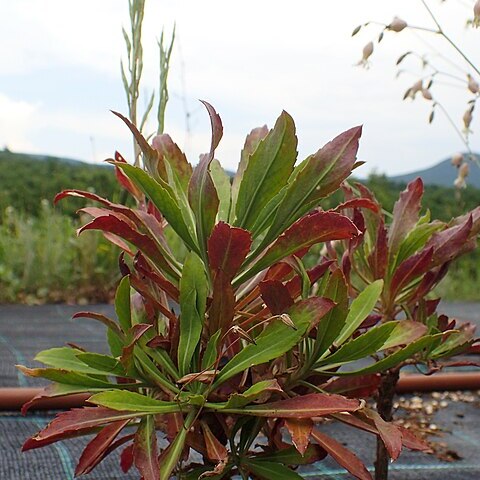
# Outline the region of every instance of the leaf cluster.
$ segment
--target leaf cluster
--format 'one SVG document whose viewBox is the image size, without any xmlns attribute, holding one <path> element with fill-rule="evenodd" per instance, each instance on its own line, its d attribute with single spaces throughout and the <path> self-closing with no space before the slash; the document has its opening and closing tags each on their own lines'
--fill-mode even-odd
<svg viewBox="0 0 480 480">
<path fill-rule="evenodd" d="M 46 368 L 22 369 L 28 375 L 46 377 L 54 383 L 24 407 L 25 411 L 41 397 L 90 392 L 89 406 L 60 414 L 47 427 L 25 443 L 24 449 L 38 448 L 76 435 L 95 434 L 79 460 L 76 475 L 88 473 L 112 450 L 122 446 L 121 463 L 125 471 L 135 464 L 143 479 L 194 478 L 226 478 L 238 473 L 244 478 L 300 478 L 293 468 L 320 460 L 328 454 L 358 479 L 372 478 L 363 463 L 341 443 L 322 432 L 321 424 L 327 417 L 381 437 L 392 459 L 399 457 L 402 446 L 423 451 L 428 448 L 407 431 L 384 421 L 376 412 L 366 407 L 364 400 L 378 388 L 378 373 L 399 365 L 428 348 L 438 355 L 452 337 L 452 329 L 433 326 L 417 317 L 407 319 L 377 318 L 386 292 L 396 288 L 393 305 L 411 283 L 385 273 L 372 276 L 361 289 L 355 289 L 350 257 L 366 245 L 366 219 L 376 222 L 375 233 L 383 220 L 380 207 L 368 190 L 348 197 L 334 209 L 322 210 L 322 201 L 341 186 L 355 167 L 361 127 L 350 128 L 297 165 L 297 141 L 293 119 L 283 111 L 270 131 L 267 127 L 256 128 L 247 136 L 236 175 L 231 182 L 214 155 L 224 132 L 220 118 L 212 106 L 204 101 L 212 126 L 211 146 L 194 169 L 168 134 L 157 135 L 150 145 L 128 119 L 117 113 L 131 130 L 143 155 L 144 169 L 130 165 L 117 152 L 112 162 L 120 184 L 135 200 L 135 209 L 80 190 L 65 190 L 56 198 L 81 197 L 100 205 L 81 209 L 92 219 L 78 231 L 99 230 L 122 251 L 120 262 L 122 277 L 115 298 L 116 320 L 89 311 L 78 314 L 106 325 L 111 355 L 102 355 L 71 347 L 54 348 L 40 353 L 37 358 Z M 365 263 L 380 257 L 392 243 L 399 266 L 416 254 L 419 234 L 403 247 L 411 221 L 391 225 L 389 240 L 376 240 L 372 249 L 383 253 L 365 256 Z M 468 231 L 468 242 L 472 240 L 474 222 L 470 217 L 447 229 L 420 220 L 421 232 L 427 229 L 436 248 L 425 247 L 433 259 L 451 256 L 443 241 L 453 230 Z M 302 261 L 311 247 L 322 243 L 325 255 L 310 269 Z M 172 246 L 166 229 L 171 229 L 184 248 L 181 257 Z M 159 450 L 156 431 L 164 432 L 169 446 Z M 188 461 L 192 449 L 204 458 L 201 466 Z M 415 193 L 405 194 L 396 210 L 411 211 L 404 207 Z M 336 254 L 343 245 L 348 246 L 341 258 Z M 367 358 L 373 360 L 367 366 L 356 363 Z M 122 433 L 126 427 L 135 427 L 135 433 Z"/>
</svg>

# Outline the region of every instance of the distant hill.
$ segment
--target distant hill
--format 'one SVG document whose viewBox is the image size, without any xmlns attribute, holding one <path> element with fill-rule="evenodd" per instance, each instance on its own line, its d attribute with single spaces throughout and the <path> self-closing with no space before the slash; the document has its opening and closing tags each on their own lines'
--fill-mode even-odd
<svg viewBox="0 0 480 480">
<path fill-rule="evenodd" d="M 55 194 L 64 189 L 72 188 L 95 191 L 99 195 L 111 198 L 119 194 L 120 190 L 111 166 L 105 164 L 101 165 L 96 165 L 74 160 L 42 155 L 32 155 L 12 152 L 8 150 L 0 151 L 0 213 L 10 206 L 27 213 L 35 215 L 40 211 L 42 198 L 52 203 Z M 83 204 L 67 199 L 59 208 L 71 214 Z"/>
<path fill-rule="evenodd" d="M 429 168 L 406 174 L 387 177 L 392 181 L 398 183 L 407 183 L 417 177 L 421 177 L 426 185 L 436 185 L 440 186 L 451 187 L 457 175 L 457 170 L 451 164 L 451 159 L 449 158 Z M 470 174 L 467 180 L 468 184 L 476 188 L 480 188 L 480 167 L 479 167 L 471 162 Z M 476 158 L 480 161 L 480 154 L 474 154 Z"/>
</svg>

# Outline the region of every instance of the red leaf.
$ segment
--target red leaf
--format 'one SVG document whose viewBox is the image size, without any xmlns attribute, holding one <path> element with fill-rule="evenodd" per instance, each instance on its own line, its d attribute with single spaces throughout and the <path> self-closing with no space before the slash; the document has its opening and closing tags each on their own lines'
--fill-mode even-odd
<svg viewBox="0 0 480 480">
<path fill-rule="evenodd" d="M 433 247 L 429 247 L 431 248 L 425 249 L 418 253 L 413 255 L 402 262 L 396 269 L 391 281 L 390 288 L 390 295 L 393 300 L 399 292 L 411 282 L 428 271 L 431 266 L 431 264 L 434 253 Z"/>
<path fill-rule="evenodd" d="M 146 258 L 139 251 L 134 260 L 134 266 L 137 271 L 142 275 L 147 277 L 154 282 L 157 286 L 171 297 L 175 302 L 179 303 L 179 292 L 178 288 L 169 281 L 155 271 L 153 269 Z"/>
<path fill-rule="evenodd" d="M 106 206 L 111 210 L 115 212 L 121 213 L 130 219 L 130 220 L 135 221 L 136 218 L 134 210 L 121 204 L 116 204 L 93 193 L 79 190 L 75 189 L 69 189 L 61 192 L 56 195 L 54 199 L 54 205 L 64 198 L 71 197 L 84 198 L 98 202 Z"/>
<path fill-rule="evenodd" d="M 277 280 L 268 280 L 260 283 L 259 286 L 262 298 L 270 311 L 273 315 L 277 315 L 283 313 L 294 304 L 294 302 L 290 295 L 288 288 L 281 282 Z"/>
<path fill-rule="evenodd" d="M 143 154 L 143 162 L 152 175 L 158 174 L 166 181 L 166 176 L 165 167 L 163 163 L 159 161 L 158 152 L 152 148 L 134 124 L 127 118 L 118 112 L 112 111 L 112 113 L 118 117 L 128 126 Z"/>
<path fill-rule="evenodd" d="M 312 430 L 312 436 L 318 443 L 322 447 L 330 454 L 335 461 L 349 472 L 355 477 L 360 480 L 372 480 L 372 478 L 365 466 L 354 453 L 332 438 L 325 435 L 316 429 Z"/>
<path fill-rule="evenodd" d="M 393 424 L 385 421 L 381 417 L 377 412 L 369 409 L 364 409 L 362 412 L 365 416 L 373 421 L 386 448 L 391 459 L 394 460 L 398 459 L 402 449 L 402 435 L 398 428 Z"/>
<path fill-rule="evenodd" d="M 44 429 L 31 438 L 26 441 L 23 446 L 22 451 L 38 448 L 78 434 L 85 434 L 96 427 L 121 420 L 132 419 L 139 416 L 139 414 L 130 412 L 116 411 L 103 407 L 85 407 L 83 408 L 78 408 L 57 414 L 53 421 L 48 424 Z"/>
<path fill-rule="evenodd" d="M 123 333 L 118 323 L 106 316 L 102 314 L 97 313 L 93 312 L 81 311 L 75 313 L 72 317 L 72 319 L 83 318 L 93 319 L 98 321 L 103 324 L 108 328 L 115 332 L 121 338 L 123 337 Z"/>
<path fill-rule="evenodd" d="M 131 444 L 126 447 L 122 452 L 120 456 L 120 466 L 123 472 L 127 473 L 133 465 L 134 458 L 133 454 L 134 444 Z"/>
<path fill-rule="evenodd" d="M 224 462 L 228 456 L 228 452 L 226 448 L 217 438 L 213 433 L 206 422 L 202 422 L 202 426 L 207 452 L 208 459 L 219 462 Z"/>
<path fill-rule="evenodd" d="M 363 398 L 372 396 L 377 391 L 381 379 L 379 374 L 372 374 L 368 375 L 351 377 L 340 377 L 322 387 L 325 390 L 329 392 L 341 394 L 350 398 Z"/>
<path fill-rule="evenodd" d="M 105 456 L 109 448 L 123 428 L 129 423 L 130 419 L 129 419 L 111 423 L 103 428 L 87 445 L 82 454 L 75 470 L 75 477 L 89 473 L 96 465 L 98 465 Z"/>
<path fill-rule="evenodd" d="M 337 213 L 329 211 L 318 211 L 303 217 L 286 230 L 273 244 L 252 270 L 257 273 L 263 269 L 300 250 L 322 242 L 333 240 L 348 239 L 358 235 L 359 231 L 352 221 L 346 217 Z"/>
<path fill-rule="evenodd" d="M 208 240 L 208 255 L 210 267 L 213 272 L 222 271 L 227 277 L 231 279 L 235 276 L 250 250 L 252 240 L 250 232 L 239 228 L 232 227 L 228 224 L 224 222 L 219 222 L 214 228 L 211 235 Z"/>
<path fill-rule="evenodd" d="M 131 366 L 133 353 L 135 345 L 138 341 L 147 331 L 154 326 L 151 324 L 136 324 L 130 329 L 129 334 L 129 338 L 131 338 L 130 344 L 122 348 L 122 353 L 120 361 L 124 367 L 128 370 Z"/>
<path fill-rule="evenodd" d="M 411 450 L 420 451 L 427 453 L 432 453 L 431 447 L 423 440 L 419 438 L 414 434 L 406 428 L 401 426 L 397 426 L 402 435 L 402 442 L 405 447 Z"/>
<path fill-rule="evenodd" d="M 433 247 L 434 251 L 432 263 L 436 266 L 447 262 L 460 255 L 470 235 L 473 225 L 473 219 L 471 215 L 462 224 L 451 227 L 439 232 L 434 233 L 424 248 L 427 249 Z"/>
<path fill-rule="evenodd" d="M 333 394 L 313 393 L 270 403 L 267 403 L 257 407 L 245 407 L 249 414 L 257 416 L 283 418 L 311 418 L 317 416 L 324 416 L 333 413 L 358 410 L 361 404 L 358 400 L 348 399 L 342 396 Z"/>
<path fill-rule="evenodd" d="M 338 212 L 346 209 L 361 208 L 365 208 L 371 210 L 376 213 L 380 212 L 380 208 L 377 202 L 367 198 L 354 198 L 338 205 L 333 211 Z"/>
<path fill-rule="evenodd" d="M 188 201 L 195 215 L 197 223 L 197 231 L 199 238 L 201 250 L 206 248 L 206 244 L 207 238 L 210 234 L 214 225 L 219 205 L 219 201 L 217 192 L 209 171 L 210 164 L 214 157 L 215 150 L 218 145 L 223 134 L 223 129 L 221 119 L 212 106 L 203 100 L 202 102 L 206 107 L 210 117 L 212 132 L 212 138 L 210 152 L 205 155 L 201 155 L 200 161 L 194 170 L 189 182 L 188 191 Z"/>
<path fill-rule="evenodd" d="M 384 278 L 386 273 L 386 269 L 388 261 L 387 229 L 386 229 L 382 218 L 379 224 L 377 232 L 376 242 L 372 251 L 368 258 L 368 261 L 373 274 L 375 280 Z"/>
<path fill-rule="evenodd" d="M 292 438 L 292 442 L 295 447 L 301 455 L 304 455 L 308 447 L 309 443 L 310 436 L 313 428 L 313 421 L 307 418 L 307 419 L 290 418 L 285 420 L 285 424 Z"/>
<path fill-rule="evenodd" d="M 125 174 L 122 170 L 115 165 L 115 172 L 117 180 L 121 186 L 127 190 L 133 197 L 140 201 L 143 197 L 142 193 L 130 180 Z M 121 154 L 116 150 L 114 161 L 120 163 L 127 163 Z"/>
<path fill-rule="evenodd" d="M 421 206 L 421 201 L 423 194 L 423 183 L 420 177 L 408 184 L 406 189 L 400 195 L 399 200 L 395 203 L 393 213 L 393 220 L 389 230 L 389 246 L 392 253 L 396 253 L 401 242 L 406 236 L 409 231 L 414 227 L 418 220 Z"/>
<path fill-rule="evenodd" d="M 299 172 L 299 176 L 311 176 L 314 178 L 323 178 L 317 188 L 309 197 L 310 203 L 318 203 L 318 199 L 326 196 L 336 190 L 340 185 L 350 174 L 355 162 L 359 144 L 359 140 L 362 133 L 362 126 L 356 126 L 342 133 L 326 144 L 312 156 L 314 160 Z"/>
<path fill-rule="evenodd" d="M 157 151 L 159 155 L 159 162 L 165 163 L 166 159 L 176 173 L 184 190 L 186 191 L 192 174 L 192 167 L 185 157 L 185 155 L 171 138 L 168 134 L 162 134 L 154 137 L 152 141 L 152 145 Z"/>
<path fill-rule="evenodd" d="M 146 235 L 138 231 L 136 225 L 123 215 L 110 213 L 110 214 L 96 218 L 79 229 L 76 234 L 79 234 L 86 230 L 99 230 L 115 234 L 131 243 L 141 250 L 154 261 L 157 262 L 165 268 L 171 271 L 171 268 L 166 261 L 160 252 L 153 239 Z"/>
<path fill-rule="evenodd" d="M 208 321 L 209 331 L 212 335 L 220 329 L 224 332 L 231 326 L 234 315 L 235 297 L 231 281 L 220 269 L 216 275 L 214 280 L 212 301 L 208 313 Z"/>
</svg>

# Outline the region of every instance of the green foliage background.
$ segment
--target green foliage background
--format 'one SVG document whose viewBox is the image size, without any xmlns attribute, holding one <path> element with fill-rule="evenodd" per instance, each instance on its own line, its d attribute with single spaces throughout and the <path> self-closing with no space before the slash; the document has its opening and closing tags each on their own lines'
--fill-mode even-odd
<svg viewBox="0 0 480 480">
<path fill-rule="evenodd" d="M 107 165 L 93 165 L 51 157 L 39 157 L 0 150 L 0 303 L 64 301 L 107 301 L 111 299 L 115 284 L 118 279 L 117 252 L 98 232 L 88 232 L 77 238 L 74 231 L 83 223 L 74 212 L 85 204 L 82 200 L 66 199 L 53 208 L 53 199 L 56 193 L 68 188 L 92 191 L 115 201 L 125 200 L 111 167 Z M 437 293 L 451 300 L 480 300 L 480 254 L 473 252 L 452 265 L 449 275 L 441 285 Z M 423 207 L 431 210 L 432 217 L 446 221 L 480 205 L 480 190 L 469 186 L 459 194 L 454 188 L 426 186 Z M 393 183 L 382 175 L 372 175 L 365 183 L 371 188 L 386 210 L 391 211 L 399 193 L 406 185 Z M 324 209 L 337 205 L 341 200 L 337 194 L 325 200 Z"/>
</svg>

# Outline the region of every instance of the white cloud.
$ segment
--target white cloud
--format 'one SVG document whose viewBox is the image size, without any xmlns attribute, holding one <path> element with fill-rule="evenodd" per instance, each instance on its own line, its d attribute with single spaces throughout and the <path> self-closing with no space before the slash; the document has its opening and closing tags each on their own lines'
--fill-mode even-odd
<svg viewBox="0 0 480 480">
<path fill-rule="evenodd" d="M 38 105 L 33 104 L 23 101 L 19 101 L 8 97 L 0 93 L 0 144 L 2 148 L 5 146 L 12 150 L 21 151 L 32 151 L 36 149 L 31 141 L 30 136 L 34 124 L 36 113 L 38 110 Z"/>
<path fill-rule="evenodd" d="M 382 0 L 347 0 L 340 2 L 292 2 L 285 0 L 227 2 L 219 0 L 198 1 L 148 0 L 144 28 L 144 79 L 147 90 L 157 85 L 158 50 L 156 41 L 164 24 L 169 32 L 176 20 L 178 36 L 170 77 L 171 101 L 167 115 L 167 126 L 180 145 L 185 142 L 182 94 L 190 108 L 192 133 L 186 146 L 192 160 L 209 147 L 209 118 L 195 99 L 203 98 L 212 102 L 222 116 L 226 131 L 218 155 L 230 169 L 235 167 L 245 134 L 254 126 L 267 123 L 271 126 L 283 107 L 293 115 L 297 123 L 301 157 L 311 153 L 342 130 L 359 123 L 366 125 L 360 153 L 370 166 L 393 173 L 428 165 L 461 148 L 455 133 L 438 111 L 433 127 L 426 125 L 430 107 L 425 102 L 401 103 L 401 96 L 414 77 L 407 74 L 394 81 L 396 57 L 413 46 L 423 52 L 422 40 L 408 32 L 386 34 L 382 43 L 376 46 L 369 72 L 353 67 L 365 43 L 378 35 L 379 28 L 374 26 L 364 29 L 353 39 L 349 36 L 356 25 L 368 20 L 387 22 L 397 14 L 414 24 L 433 25 L 417 0 L 386 2 Z M 0 42 L 11 47 L 2 49 L 0 59 L 3 76 L 27 76 L 33 83 L 37 74 L 47 69 L 52 86 L 63 81 L 55 72 L 68 67 L 81 69 L 98 79 L 98 90 L 110 88 L 112 79 L 118 79 L 117 97 L 123 102 L 119 73 L 119 59 L 123 52 L 121 25 L 128 25 L 128 2 L 87 0 L 81 2 L 18 0 L 3 4 L 2 18 L 9 18 L 0 31 Z M 52 98 L 45 94 L 18 105 L 18 112 L 0 111 L 0 123 L 8 126 L 0 133 L 5 142 L 23 144 L 25 148 L 88 159 L 98 158 L 115 148 L 128 149 L 130 144 L 128 133 L 107 111 L 114 106 L 97 94 L 95 103 L 80 92 L 75 92 L 79 109 L 54 106 Z M 447 2 L 443 5 L 433 5 L 448 32 L 462 44 L 467 52 L 477 52 L 478 31 L 464 31 L 463 24 L 469 12 L 456 3 Z M 461 118 L 467 96 L 460 89 L 446 88 L 438 92 L 456 120 Z M 457 58 L 440 39 L 426 36 L 427 41 L 444 54 Z M 405 62 L 409 69 L 420 70 L 413 62 Z M 90 137 L 94 138 L 96 154 L 92 153 Z M 4 94 L 19 101 L 18 96 L 3 90 Z M 473 129 L 478 130 L 479 121 L 475 118 Z M 475 137 L 473 147 L 480 147 Z M 19 116 L 15 123 L 7 120 Z"/>
</svg>

